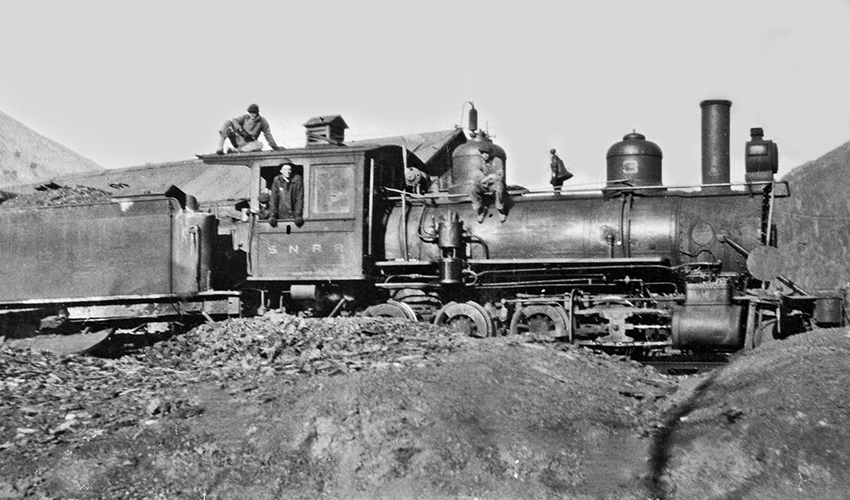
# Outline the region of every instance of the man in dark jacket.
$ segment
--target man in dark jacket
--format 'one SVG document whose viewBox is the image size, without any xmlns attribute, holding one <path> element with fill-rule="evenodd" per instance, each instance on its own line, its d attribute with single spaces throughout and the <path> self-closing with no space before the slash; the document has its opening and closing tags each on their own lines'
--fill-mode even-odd
<svg viewBox="0 0 850 500">
<path fill-rule="evenodd" d="M 259 115 L 259 106 L 252 103 L 247 109 L 248 113 L 228 121 L 224 124 L 220 132 L 217 154 L 224 154 L 224 139 L 229 139 L 233 147 L 231 151 L 246 152 L 262 150 L 263 146 L 258 140 L 261 132 L 270 146 L 274 150 L 283 149 L 278 147 L 271 133 L 269 125 L 266 119 Z"/>
<path fill-rule="evenodd" d="M 303 213 L 303 203 L 304 195 L 303 180 L 301 176 L 293 173 L 293 163 L 288 159 L 284 159 L 280 165 L 282 171 L 273 181 L 270 198 L 271 200 L 270 207 L 272 219 L 290 220 L 294 220 L 296 226 L 300 227 L 304 224 Z"/>
<path fill-rule="evenodd" d="M 502 159 L 493 155 L 493 150 L 489 143 L 485 143 L 478 148 L 482 158 L 480 171 L 471 185 L 470 198 L 479 223 L 483 223 L 487 209 L 484 205 L 484 196 L 489 193 L 494 194 L 494 204 L 499 214 L 499 222 L 505 222 L 507 216 L 505 203 L 508 196 L 505 187 L 505 168 Z"/>
<path fill-rule="evenodd" d="M 556 193 L 560 193 L 564 181 L 568 180 L 574 175 L 567 170 L 563 162 L 556 153 L 556 149 L 551 149 L 550 152 L 551 157 L 550 162 L 550 167 L 551 173 L 550 182 L 553 186 L 553 188 Z"/>
</svg>

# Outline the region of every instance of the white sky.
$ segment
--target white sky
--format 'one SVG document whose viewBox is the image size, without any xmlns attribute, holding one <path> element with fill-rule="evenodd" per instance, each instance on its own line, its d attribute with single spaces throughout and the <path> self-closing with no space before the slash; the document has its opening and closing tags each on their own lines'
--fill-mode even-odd
<svg viewBox="0 0 850 500">
<path fill-rule="evenodd" d="M 31 128 L 108 168 L 185 159 L 214 151 L 221 122 L 243 113 L 249 102 L 258 103 L 278 142 L 291 148 L 304 145 L 303 123 L 313 116 L 341 114 L 348 123 L 347 138 L 357 139 L 450 129 L 460 122 L 463 101 L 475 101 L 481 127 L 486 126 L 507 153 L 508 182 L 543 187 L 548 179 L 548 149 L 555 147 L 575 175 L 570 184 L 604 181 L 607 149 L 634 128 L 663 149 L 665 184 L 697 183 L 700 179 L 700 100 L 731 99 L 732 180 L 743 180 L 743 149 L 751 127 L 760 126 L 780 147 L 780 175 L 850 140 L 850 0 L 735 0 L 461 1 L 336 1 L 311 2 L 253 1 L 1 1 L 0 110 Z"/>
</svg>

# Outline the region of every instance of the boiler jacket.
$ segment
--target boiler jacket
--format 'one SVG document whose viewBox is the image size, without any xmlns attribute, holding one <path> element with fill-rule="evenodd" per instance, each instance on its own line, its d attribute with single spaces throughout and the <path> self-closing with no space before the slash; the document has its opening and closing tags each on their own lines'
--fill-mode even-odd
<svg viewBox="0 0 850 500">
<path fill-rule="evenodd" d="M 291 220 L 294 219 L 303 219 L 303 200 L 304 196 L 303 181 L 301 175 L 292 175 L 288 182 L 282 175 L 278 175 L 273 182 L 270 195 L 270 210 L 272 215 L 277 219 Z"/>
</svg>

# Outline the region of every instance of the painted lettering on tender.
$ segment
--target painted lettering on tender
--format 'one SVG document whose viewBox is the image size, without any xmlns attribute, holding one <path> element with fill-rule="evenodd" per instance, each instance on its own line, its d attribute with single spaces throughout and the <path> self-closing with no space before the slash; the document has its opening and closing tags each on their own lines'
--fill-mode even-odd
<svg viewBox="0 0 850 500">
<path fill-rule="evenodd" d="M 310 250 L 311 253 L 324 253 L 323 245 L 317 243 L 311 245 Z M 300 254 L 300 245 L 288 245 L 288 254 Z M 280 253 L 277 245 L 267 245 L 267 253 L 273 255 Z M 334 244 L 333 247 L 334 252 L 341 253 L 345 253 L 345 248 L 344 244 Z"/>
</svg>

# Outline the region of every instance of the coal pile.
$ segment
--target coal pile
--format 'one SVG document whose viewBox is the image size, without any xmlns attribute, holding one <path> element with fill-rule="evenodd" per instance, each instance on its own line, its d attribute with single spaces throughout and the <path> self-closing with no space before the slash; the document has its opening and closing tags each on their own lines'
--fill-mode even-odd
<svg viewBox="0 0 850 500">
<path fill-rule="evenodd" d="M 458 334 L 431 325 L 397 320 L 365 318 L 311 319 L 272 313 L 261 318 L 241 319 L 203 325 L 185 334 L 154 345 L 132 356 L 114 359 L 79 356 L 61 356 L 0 346 L 0 422 L 0 451 L 15 451 L 32 458 L 64 443 L 85 441 L 116 429 L 167 415 L 191 415 L 195 410 L 191 398 L 182 395 L 168 396 L 188 386 L 206 381 L 255 388 L 257 379 L 269 377 L 290 378 L 320 374 L 334 375 L 358 371 L 429 363 L 432 357 L 451 352 L 470 340 Z"/>
<path fill-rule="evenodd" d="M 270 313 L 263 317 L 239 319 L 202 325 L 186 334 L 152 347 L 144 355 L 148 363 L 177 370 L 197 370 L 207 377 L 248 377 L 277 375 L 320 374 L 333 375 L 373 368 L 425 363 L 433 356 L 451 352 L 472 340 L 457 333 L 428 324 L 389 319 L 359 318 L 311 319 L 276 313 Z"/>
<path fill-rule="evenodd" d="M 66 205 L 77 205 L 82 204 L 106 202 L 110 201 L 112 196 L 109 192 L 99 189 L 86 186 L 75 185 L 73 186 L 61 186 L 61 187 L 24 195 L 9 199 L 0 203 L 0 209 L 17 209 Z"/>
<path fill-rule="evenodd" d="M 80 356 L 57 356 L 53 354 L 3 348 L 0 351 L 0 373 L 4 374 L 0 386 L 0 419 L 4 423 L 0 432 L 0 449 L 8 455 L 10 450 L 33 458 L 63 443 L 87 440 L 115 429 L 134 424 L 147 413 L 145 409 L 152 398 L 147 398 L 161 387 L 180 384 L 175 379 L 173 371 L 141 364 L 132 359 L 110 360 Z"/>
</svg>

